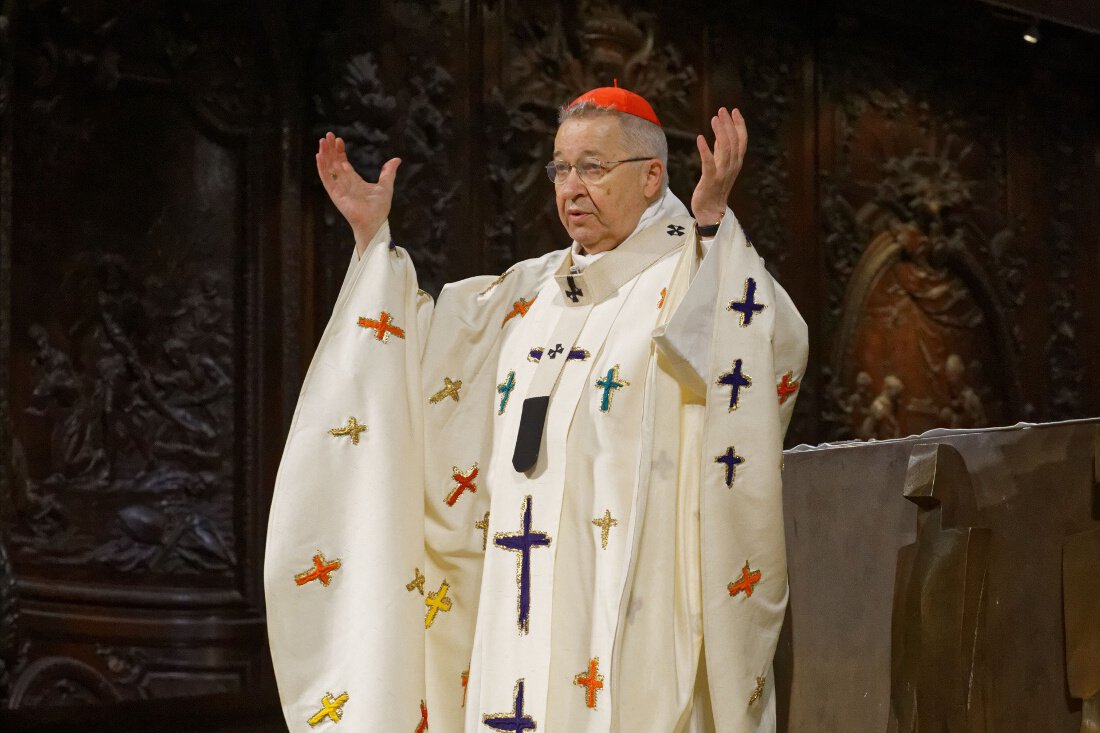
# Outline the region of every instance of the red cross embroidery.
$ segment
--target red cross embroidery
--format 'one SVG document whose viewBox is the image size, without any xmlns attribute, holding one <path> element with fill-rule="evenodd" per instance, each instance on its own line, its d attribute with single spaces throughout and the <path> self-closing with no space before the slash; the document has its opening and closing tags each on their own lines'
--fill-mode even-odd
<svg viewBox="0 0 1100 733">
<path fill-rule="evenodd" d="M 462 707 L 465 707 L 467 698 L 469 675 L 470 670 L 468 669 L 461 673 L 461 683 L 463 690 L 463 698 Z"/>
<path fill-rule="evenodd" d="M 658 305 L 658 309 L 663 309 L 666 301 L 667 295 L 667 288 L 662 288 L 661 290 L 660 297 Z"/>
<path fill-rule="evenodd" d="M 590 659 L 586 677 L 584 672 L 576 675 L 574 679 L 574 684 L 586 688 L 586 706 L 595 709 L 597 700 L 597 690 L 604 688 L 603 675 L 598 675 L 598 670 L 599 658 Z"/>
<path fill-rule="evenodd" d="M 800 381 L 793 379 L 793 372 L 789 371 L 783 375 L 782 380 L 777 386 L 777 393 L 779 400 L 779 404 L 784 404 L 786 400 L 797 392 L 800 386 Z"/>
<path fill-rule="evenodd" d="M 528 301 L 522 297 L 513 304 L 513 308 L 510 312 L 506 314 L 502 322 L 502 329 L 510 319 L 517 316 L 522 317 L 526 315 L 538 297 L 537 294 Z"/>
<path fill-rule="evenodd" d="M 446 504 L 453 507 L 461 495 L 467 490 L 476 494 L 477 488 L 475 481 L 478 475 L 478 464 L 475 462 L 468 474 L 464 474 L 459 470 L 457 466 L 453 467 L 452 479 L 456 482 L 456 486 L 445 500 Z"/>
<path fill-rule="evenodd" d="M 390 334 L 402 339 L 406 338 L 404 330 L 392 324 L 391 316 L 387 311 L 382 311 L 378 320 L 363 318 L 358 318 L 358 325 L 366 329 L 375 331 L 375 338 L 380 341 L 388 344 L 388 338 Z"/>
<path fill-rule="evenodd" d="M 297 585 L 302 586 L 315 580 L 320 580 L 321 584 L 326 587 L 331 583 L 330 573 L 341 568 L 341 562 L 338 558 L 330 563 L 326 562 L 321 552 L 313 556 L 314 568 L 308 571 L 295 575 L 295 581 Z"/>
<path fill-rule="evenodd" d="M 423 700 L 420 703 L 420 707 L 421 719 L 414 733 L 425 733 L 428 729 L 428 714 L 426 704 Z"/>
<path fill-rule="evenodd" d="M 731 582 L 728 586 L 728 590 L 731 597 L 744 591 L 746 597 L 751 597 L 755 584 L 761 581 L 762 575 L 759 570 L 750 571 L 750 567 L 747 561 L 742 571 L 742 578 L 735 583 Z"/>
</svg>

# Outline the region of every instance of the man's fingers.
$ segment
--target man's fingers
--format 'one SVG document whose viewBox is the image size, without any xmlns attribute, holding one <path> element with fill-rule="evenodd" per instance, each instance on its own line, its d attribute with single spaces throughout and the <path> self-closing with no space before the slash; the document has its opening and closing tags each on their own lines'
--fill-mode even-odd
<svg viewBox="0 0 1100 733">
<path fill-rule="evenodd" d="M 738 159 L 743 161 L 747 148 L 747 127 L 744 119 L 739 110 L 735 110 L 735 116 L 733 121 L 738 135 Z"/>
<path fill-rule="evenodd" d="M 715 167 L 714 157 L 705 139 L 702 135 L 698 135 L 696 140 L 701 162 L 701 169 L 703 177 L 708 177 L 713 174 Z"/>
<path fill-rule="evenodd" d="M 392 190 L 393 189 L 397 170 L 402 162 L 400 158 L 394 158 L 387 161 L 383 166 L 380 172 L 378 183 Z"/>
</svg>

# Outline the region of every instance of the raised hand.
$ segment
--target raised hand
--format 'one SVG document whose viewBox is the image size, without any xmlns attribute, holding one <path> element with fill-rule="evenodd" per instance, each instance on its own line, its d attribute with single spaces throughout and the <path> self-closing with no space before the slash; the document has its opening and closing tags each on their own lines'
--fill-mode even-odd
<svg viewBox="0 0 1100 733">
<path fill-rule="evenodd" d="M 747 144 L 747 130 L 744 119 L 737 108 L 730 113 L 723 106 L 711 120 L 715 138 L 713 153 L 702 134 L 696 138 L 702 166 L 701 176 L 691 200 L 692 211 L 698 223 L 705 226 L 718 222 L 726 208 L 729 195 L 742 166 Z"/>
<path fill-rule="evenodd" d="M 316 162 L 321 181 L 332 202 L 348 222 L 353 231 L 357 249 L 361 256 L 367 244 L 388 217 L 392 201 L 396 172 L 401 162 L 399 158 L 390 159 L 383 165 L 377 183 L 369 183 L 356 173 L 347 158 L 344 141 L 330 132 L 320 139 Z"/>
</svg>

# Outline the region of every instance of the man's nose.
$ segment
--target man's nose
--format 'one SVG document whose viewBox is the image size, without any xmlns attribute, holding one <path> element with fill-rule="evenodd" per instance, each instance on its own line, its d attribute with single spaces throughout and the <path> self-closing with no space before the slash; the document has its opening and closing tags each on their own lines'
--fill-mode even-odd
<svg viewBox="0 0 1100 733">
<path fill-rule="evenodd" d="M 577 195 L 586 193 L 587 189 L 575 167 L 571 167 L 565 177 L 563 181 L 558 184 L 558 189 L 559 193 L 569 198 L 572 198 Z"/>
</svg>

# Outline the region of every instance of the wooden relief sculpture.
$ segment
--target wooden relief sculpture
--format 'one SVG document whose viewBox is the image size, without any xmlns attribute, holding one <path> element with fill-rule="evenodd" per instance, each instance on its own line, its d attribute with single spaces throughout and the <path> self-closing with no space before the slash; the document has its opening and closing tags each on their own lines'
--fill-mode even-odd
<svg viewBox="0 0 1100 733">
<path fill-rule="evenodd" d="M 919 507 L 916 542 L 899 550 L 893 609 L 891 670 L 892 730 L 901 733 L 984 733 L 987 729 L 985 710 L 988 679 L 982 658 L 985 597 L 991 530 L 977 527 L 978 513 L 969 474 L 960 453 L 948 444 L 922 444 L 912 449 L 904 489 L 905 497 Z"/>
<path fill-rule="evenodd" d="M 1063 597 L 1068 688 L 1071 695 L 1083 701 L 1080 733 L 1100 733 L 1100 527 L 1068 537 L 1063 545 Z M 1095 503 L 1100 499 L 1100 427 L 1095 437 L 1093 518 L 1100 509 Z"/>
</svg>

